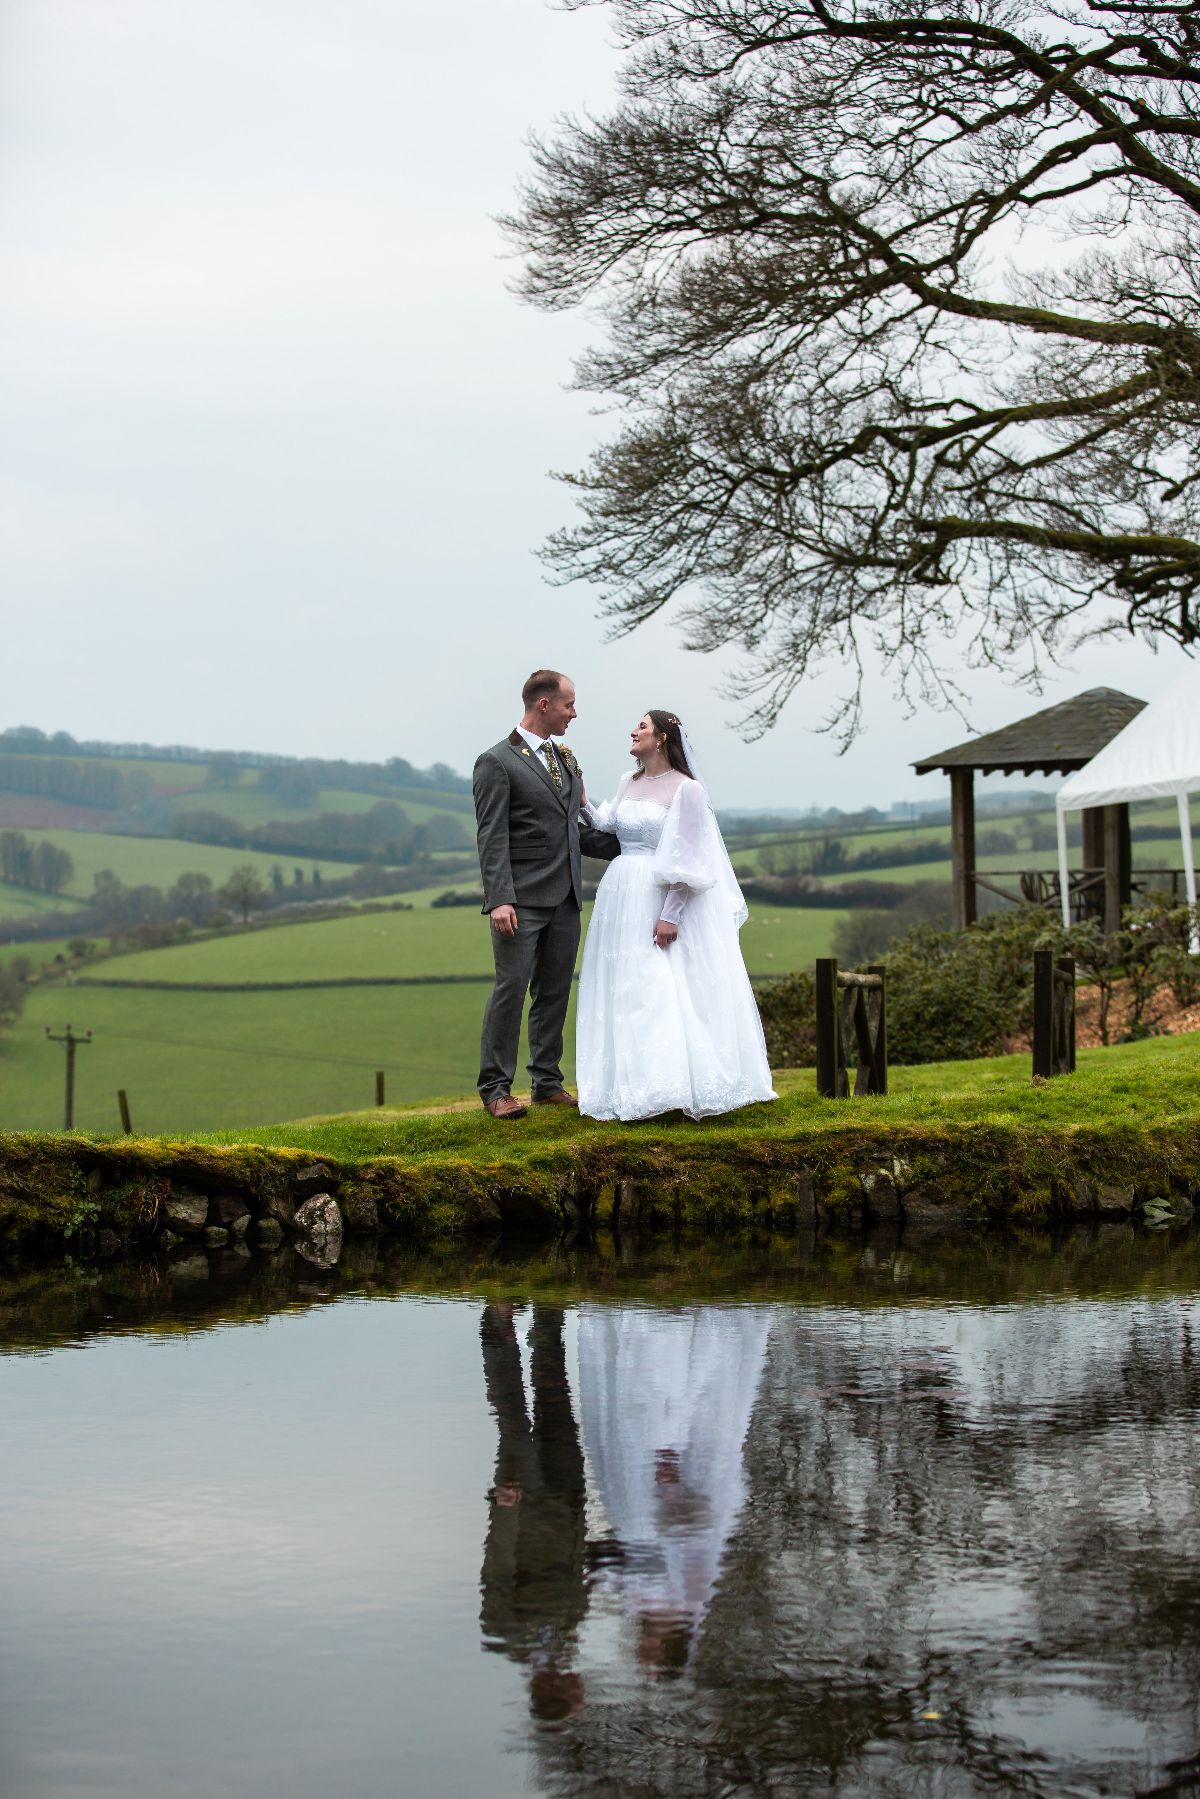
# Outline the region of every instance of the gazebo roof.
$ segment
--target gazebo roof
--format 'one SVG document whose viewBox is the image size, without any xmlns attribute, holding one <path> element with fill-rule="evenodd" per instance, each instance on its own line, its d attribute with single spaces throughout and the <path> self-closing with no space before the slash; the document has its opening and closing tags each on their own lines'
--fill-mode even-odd
<svg viewBox="0 0 1200 1799">
<path fill-rule="evenodd" d="M 1066 773 L 1083 767 L 1142 710 L 1147 702 L 1111 688 L 1095 688 L 985 735 L 968 741 L 912 764 L 918 774 L 968 768 L 984 773 Z"/>
</svg>

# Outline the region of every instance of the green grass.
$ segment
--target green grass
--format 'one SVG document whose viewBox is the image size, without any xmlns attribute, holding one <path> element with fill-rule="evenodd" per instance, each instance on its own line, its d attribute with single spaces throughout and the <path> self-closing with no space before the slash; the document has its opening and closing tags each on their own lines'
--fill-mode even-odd
<svg viewBox="0 0 1200 1799">
<path fill-rule="evenodd" d="M 1200 1037 L 1199 1033 L 1081 1052 L 1076 1075 L 1033 1087 L 1028 1054 L 892 1070 L 888 1096 L 868 1100 L 829 1102 L 818 1097 L 812 1070 L 782 1070 L 775 1076 L 780 1101 L 696 1124 L 680 1117 L 627 1127 L 598 1124 L 543 1109 L 503 1132 L 475 1109 L 431 1115 L 360 1111 L 348 1116 L 316 1118 L 254 1130 L 210 1134 L 203 1140 L 294 1147 L 353 1161 L 375 1156 L 419 1157 L 474 1154 L 501 1165 L 512 1156 L 520 1161 L 567 1138 L 578 1146 L 628 1131 L 675 1144 L 702 1143 L 751 1131 L 763 1141 L 836 1134 L 855 1124 L 871 1129 L 981 1125 L 1065 1133 L 1080 1125 L 1124 1127 L 1142 1121 L 1158 1126 L 1200 1120 Z"/>
<path fill-rule="evenodd" d="M 474 907 L 423 908 L 411 912 L 375 913 L 228 936 L 125 956 L 94 970 L 99 977 L 187 982 L 252 982 L 309 979 L 327 980 L 384 976 L 416 978 L 457 974 L 489 975 L 492 967 L 489 923 Z M 779 908 L 753 912 L 742 933 L 743 953 L 752 974 L 784 973 L 825 953 L 841 911 Z"/>
<path fill-rule="evenodd" d="M 1160 1203 L 1168 1216 L 1197 1194 L 1200 1159 L 1200 1036 L 1084 1053 L 1077 1075 L 1034 1087 L 1027 1057 L 895 1071 L 888 1098 L 830 1103 L 816 1097 L 812 1073 L 780 1076 L 778 1100 L 697 1124 L 672 1115 L 627 1126 L 597 1124 L 565 1109 L 536 1109 L 514 1124 L 496 1125 L 474 1102 L 450 1111 L 355 1110 L 254 1128 L 229 1119 L 221 1130 L 121 1137 L 110 1127 L 94 1135 L 25 1132 L 0 1136 L 0 1226 L 16 1237 L 62 1238 L 87 1220 L 133 1243 L 155 1236 L 170 1189 L 243 1192 L 256 1216 L 280 1197 L 309 1158 L 327 1160 L 351 1231 L 378 1226 L 413 1239 L 508 1226 L 555 1236 L 584 1216 L 594 1224 L 668 1225 L 701 1232 L 705 1240 L 750 1228 L 790 1233 L 817 1209 L 828 1222 L 856 1224 L 864 1205 L 874 1217 L 895 1217 L 899 1191 L 907 1221 L 965 1231 L 985 1221 L 1034 1224 L 1095 1211 L 1109 1185 L 1124 1209 Z M 132 1092 L 139 1131 L 153 1129 Z M 329 1058 L 335 1043 L 327 1030 L 320 1047 Z"/>
<path fill-rule="evenodd" d="M 488 986 L 483 978 L 474 983 L 265 993 L 205 993 L 101 988 L 52 982 L 31 990 L 20 1026 L 0 1037 L 0 1129 L 54 1129 L 62 1112 L 63 1052 L 45 1043 L 45 1026 L 92 1029 L 94 1042 L 78 1056 L 78 1120 L 88 1130 L 112 1128 L 118 1087 L 129 1091 L 139 1129 L 166 1133 L 251 1123 L 357 1106 L 371 1097 L 374 1069 L 385 1069 L 391 1098 L 406 1104 L 472 1093 L 476 1076 L 479 1026 Z M 220 982 L 473 974 L 491 974 L 490 926 L 472 908 L 423 909 L 409 913 L 379 913 L 258 931 L 100 961 L 87 972 L 98 978 Z M 839 912 L 783 910 L 752 915 L 741 937 L 752 974 L 783 973 L 822 952 Z"/>
<path fill-rule="evenodd" d="M 127 1089 L 137 1130 L 159 1134 L 256 1124 L 285 1117 L 351 1109 L 372 1102 L 375 1069 L 386 1070 L 388 1098 L 401 1104 L 472 1094 L 477 1071 L 479 1029 L 487 987 L 475 985 L 256 994 L 168 994 L 46 986 L 31 991 L 20 1024 L 0 1035 L 0 1130 L 55 1130 L 63 1122 L 64 1050 L 45 1040 L 45 1026 L 94 1031 L 92 1044 L 77 1052 L 77 1124 L 86 1131 L 118 1129 L 117 1088 Z"/>
<path fill-rule="evenodd" d="M 57 903 L 80 900 L 91 895 L 95 873 L 107 868 L 128 886 L 147 884 L 167 889 L 184 872 L 206 873 L 218 887 L 236 866 L 251 862 L 268 882 L 272 865 L 278 862 L 289 882 L 293 865 L 303 866 L 307 880 L 314 862 L 309 858 L 294 858 L 192 843 L 176 839 L 58 829 L 30 829 L 24 835 L 35 841 L 47 840 L 70 853 L 75 866 L 73 879 Z M 0 884 L 0 914 L 8 914 L 23 890 Z M 348 871 L 347 864 L 323 860 L 316 862 L 324 877 L 343 878 Z"/>
</svg>

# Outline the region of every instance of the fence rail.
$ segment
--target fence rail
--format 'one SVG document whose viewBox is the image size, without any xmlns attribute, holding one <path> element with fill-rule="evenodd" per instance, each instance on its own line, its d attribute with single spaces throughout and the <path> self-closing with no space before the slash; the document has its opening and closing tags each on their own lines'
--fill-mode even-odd
<svg viewBox="0 0 1200 1799">
<path fill-rule="evenodd" d="M 886 1094 L 888 1082 L 886 1035 L 886 992 L 884 966 L 872 965 L 865 974 L 840 972 L 835 958 L 818 958 L 815 966 L 816 990 L 817 1084 L 820 1095 L 832 1098 L 849 1097 L 849 1065 L 855 1065 L 854 1095 Z"/>
</svg>

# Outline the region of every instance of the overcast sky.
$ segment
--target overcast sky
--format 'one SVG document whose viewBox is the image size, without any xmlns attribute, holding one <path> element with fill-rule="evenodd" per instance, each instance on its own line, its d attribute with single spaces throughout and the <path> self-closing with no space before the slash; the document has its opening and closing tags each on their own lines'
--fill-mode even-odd
<svg viewBox="0 0 1200 1799">
<path fill-rule="evenodd" d="M 592 590 L 549 588 L 533 551 L 573 507 L 548 470 L 581 466 L 605 427 L 567 387 L 572 358 L 598 331 L 594 318 L 548 318 L 516 302 L 494 215 L 509 206 L 526 163 L 525 136 L 562 113 L 607 103 L 615 61 L 602 11 L 567 16 L 536 0 L 464 0 L 436 7 L 409 0 L 5 0 L 0 12 L 0 363 L 5 394 L 0 452 L 0 555 L 6 651 L 0 720 L 96 737 L 469 765 L 515 719 L 520 682 L 535 663 L 563 666 L 578 682 L 581 716 L 571 735 L 594 790 L 611 788 L 625 761 L 626 731 L 648 704 L 675 707 L 688 725 L 721 804 L 855 804 L 934 795 L 905 765 L 968 734 L 954 715 L 905 716 L 880 683 L 867 736 L 843 759 L 812 728 L 828 709 L 829 689 L 803 692 L 767 740 L 744 744 L 720 688 L 729 665 L 687 653 L 669 623 L 606 645 Z M 971 727 L 984 730 L 1089 686 L 1107 684 L 1150 697 L 1178 664 L 1124 644 L 1089 651 L 1037 698 L 973 675 Z"/>
</svg>

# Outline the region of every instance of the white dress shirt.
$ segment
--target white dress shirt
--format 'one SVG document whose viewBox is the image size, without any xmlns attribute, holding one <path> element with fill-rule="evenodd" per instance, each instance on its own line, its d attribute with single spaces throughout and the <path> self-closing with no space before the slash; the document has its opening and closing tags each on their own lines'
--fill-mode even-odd
<svg viewBox="0 0 1200 1799">
<path fill-rule="evenodd" d="M 543 766 L 548 767 L 545 753 L 552 740 L 548 738 L 544 739 L 518 725 L 516 729 L 518 734 L 533 753 L 541 759 Z"/>
</svg>

